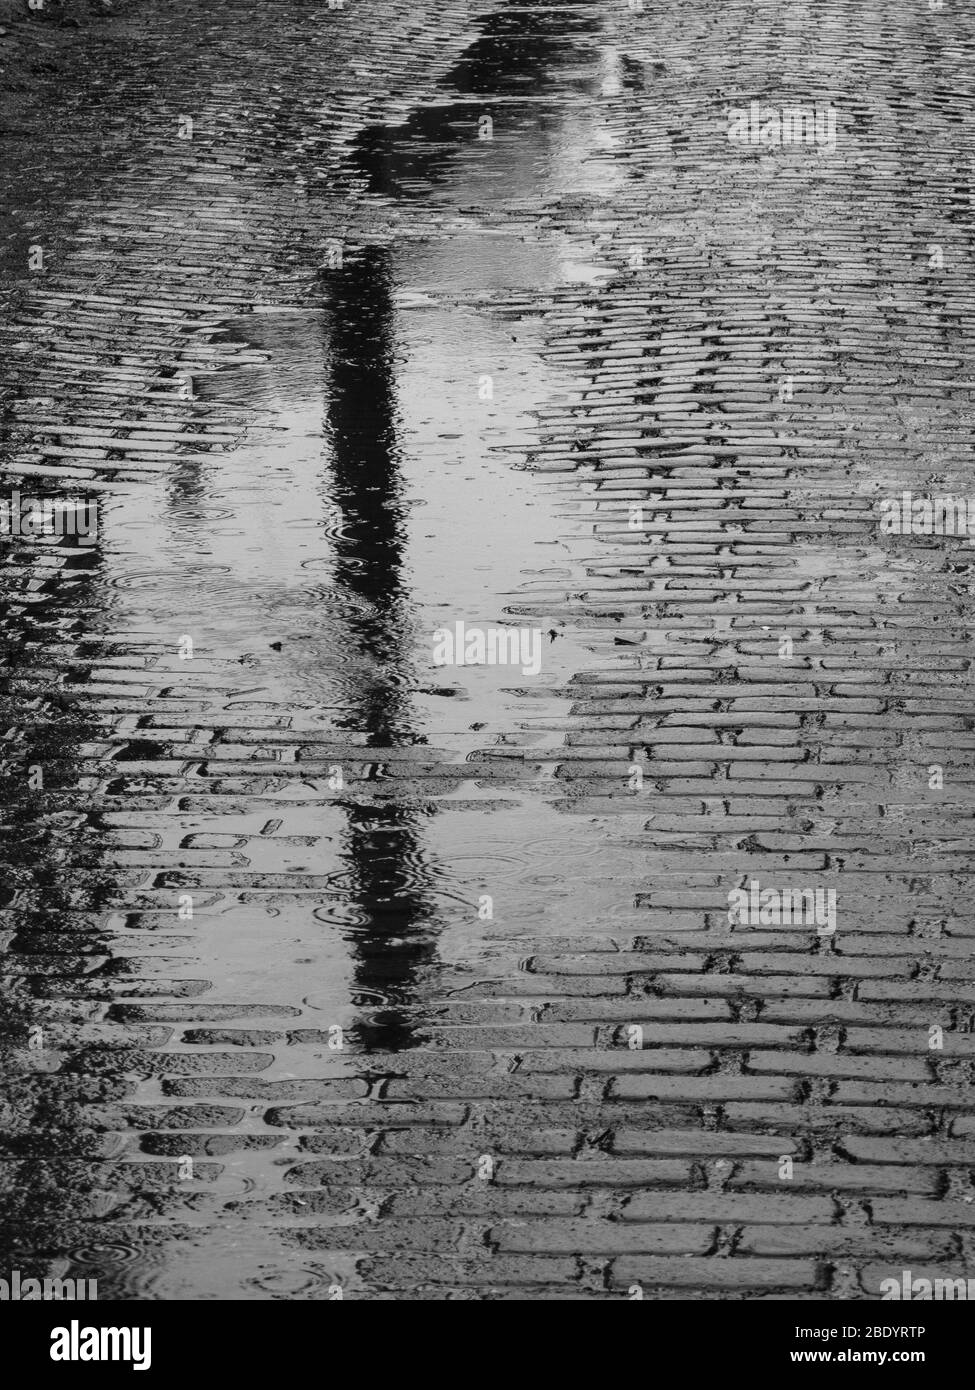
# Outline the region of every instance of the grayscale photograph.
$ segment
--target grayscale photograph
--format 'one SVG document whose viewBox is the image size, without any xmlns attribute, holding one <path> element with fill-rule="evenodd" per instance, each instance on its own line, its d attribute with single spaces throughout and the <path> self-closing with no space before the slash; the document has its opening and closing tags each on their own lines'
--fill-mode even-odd
<svg viewBox="0 0 975 1390">
<path fill-rule="evenodd" d="M 965 0 L 0 0 L 0 1290 L 34 1364 L 122 1361 L 127 1372 L 179 1366 L 195 1318 L 244 1313 L 272 1338 L 347 1316 L 301 1312 L 310 1303 L 652 1303 L 626 1325 L 722 1359 L 731 1336 L 778 1375 L 805 1361 L 923 1364 L 975 1297 L 975 780 L 975 13 Z"/>
</svg>

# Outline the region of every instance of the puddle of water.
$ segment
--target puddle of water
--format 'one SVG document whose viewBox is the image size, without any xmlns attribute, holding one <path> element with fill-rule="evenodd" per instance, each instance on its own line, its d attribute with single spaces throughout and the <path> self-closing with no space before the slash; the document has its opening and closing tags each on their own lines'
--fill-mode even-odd
<svg viewBox="0 0 975 1390">
<path fill-rule="evenodd" d="M 517 665 L 437 666 L 434 631 L 457 621 L 482 628 L 505 622 L 505 606 L 523 604 L 549 568 L 574 573 L 567 522 L 558 512 L 556 494 L 510 464 L 518 455 L 500 451 L 527 437 L 540 393 L 537 357 L 514 339 L 511 325 L 493 324 L 468 309 L 436 309 L 419 314 L 393 310 L 390 364 L 396 371 L 394 392 L 355 366 L 355 390 L 345 380 L 340 406 L 333 405 L 336 367 L 328 365 L 330 340 L 305 318 L 253 321 L 249 340 L 270 351 L 273 365 L 251 374 L 242 393 L 287 423 L 231 454 L 184 462 L 167 480 L 105 502 L 102 521 L 118 636 L 135 636 L 145 625 L 134 611 L 127 628 L 124 613 L 129 591 L 152 602 L 156 639 L 176 648 L 182 634 L 191 634 L 197 654 L 245 664 L 248 699 L 294 708 L 311 724 L 328 723 L 341 714 L 343 727 L 357 729 L 364 685 L 387 686 L 409 703 L 409 730 L 460 756 L 485 745 L 484 729 L 508 728 L 504 692 L 512 687 L 560 687 L 592 658 L 571 632 L 543 613 L 523 622 L 542 631 L 540 673 L 526 675 Z M 274 354 L 277 335 L 286 335 L 300 364 L 295 372 Z M 320 368 L 313 394 L 302 393 L 311 360 Z M 491 376 L 493 400 L 478 400 L 485 376 Z M 363 345 L 342 343 L 350 361 Z M 546 713 L 535 699 L 521 709 Z M 234 382 L 220 385 L 227 400 Z"/>
<path fill-rule="evenodd" d="M 270 1056 L 262 1081 L 349 1076 L 362 1050 L 383 1054 L 417 1046 L 439 967 L 487 965 L 517 940 L 635 928 L 633 852 L 612 844 L 600 822 L 564 814 L 553 772 L 569 706 L 560 690 L 595 661 L 581 636 L 544 611 L 545 598 L 588 587 L 582 558 L 592 543 L 549 484 L 517 468 L 519 446 L 534 437 L 533 411 L 564 388 L 559 375 L 541 364 L 537 322 L 490 313 L 490 302 L 602 276 L 595 246 L 558 236 L 542 242 L 464 211 L 473 202 L 496 212 L 571 191 L 601 198 L 615 186 L 609 148 L 590 97 L 614 90 L 614 61 L 600 58 L 595 14 L 511 8 L 487 19 L 485 33 L 445 81 L 441 99 L 396 128 L 366 132 L 354 154 L 374 196 L 397 199 L 406 236 L 393 247 L 351 248 L 342 267 L 322 275 L 320 297 L 299 311 L 246 314 L 227 325 L 227 335 L 267 354 L 267 363 L 198 379 L 203 395 L 249 412 L 257 424 L 237 451 L 183 458 L 154 484 L 105 498 L 99 525 L 106 630 L 121 643 L 152 650 L 176 697 L 198 686 L 212 706 L 199 722 L 246 729 L 252 716 L 289 717 L 290 725 L 239 751 L 239 761 L 330 732 L 375 769 L 375 781 L 331 793 L 312 748 L 307 773 L 242 792 L 237 812 L 181 815 L 181 831 L 248 835 L 245 873 L 287 877 L 285 886 L 208 888 L 185 934 L 186 976 L 210 982 L 204 1006 L 231 1003 L 256 1010 L 237 1025 L 279 1035 L 258 1049 Z M 300 1265 L 286 1236 L 222 1212 L 216 1249 L 211 1230 L 100 1258 L 109 1296 L 176 1297 L 328 1297 L 328 1286 L 351 1272 L 338 1260 Z M 507 665 L 436 666 L 433 633 L 458 621 L 476 629 L 515 624 L 542 631 L 538 674 Z M 224 1155 L 221 1177 L 198 1190 L 232 1200 L 280 1193 L 290 1153 L 264 1149 Z M 380 750 L 465 769 L 457 779 L 390 779 Z M 323 1043 L 291 1047 L 279 1037 L 291 1028 L 322 1029 L 347 1027 L 351 1049 L 337 1056 Z M 470 756 L 479 750 L 521 754 L 500 786 Z M 431 207 L 457 214 L 435 237 L 421 219 Z M 155 1105 L 164 1099 L 158 1080 L 146 1079 L 135 1099 Z M 492 116 L 492 140 L 477 140 L 478 116 Z M 180 663 L 177 647 L 191 635 L 195 659 Z M 206 762 L 208 743 L 187 746 L 188 759 Z M 490 922 L 477 916 L 483 894 L 495 901 Z M 261 824 L 271 816 L 282 823 L 263 843 Z M 260 1103 L 242 1124 L 259 1132 Z"/>
<path fill-rule="evenodd" d="M 371 193 L 437 207 L 444 203 L 463 208 L 469 203 L 534 202 L 578 192 L 609 195 L 619 184 L 620 173 L 609 157 L 612 142 L 592 105 L 593 97 L 613 95 L 623 85 L 621 62 L 616 52 L 598 44 L 601 23 L 597 12 L 508 7 L 482 20 L 484 32 L 442 82 L 439 98 L 414 110 L 402 125 L 370 127 L 356 139 L 352 156 Z"/>
<path fill-rule="evenodd" d="M 157 641 L 192 633 L 197 653 L 244 666 L 239 708 L 288 709 L 296 731 L 327 728 L 367 747 L 431 748 L 431 760 L 459 763 L 492 744 L 536 755 L 560 746 L 567 705 L 557 692 L 593 658 L 574 632 L 543 612 L 506 620 L 505 608 L 535 607 L 532 595 L 585 586 L 578 533 L 561 513 L 556 490 L 513 468 L 518 443 L 532 438 L 532 411 L 562 385 L 540 362 L 538 331 L 531 321 L 490 316 L 484 301 L 601 274 L 569 240 L 529 241 L 466 221 L 450 234 L 355 252 L 323 278 L 323 301 L 298 313 L 247 315 L 228 325 L 228 336 L 267 353 L 267 365 L 222 373 L 203 384 L 206 396 L 259 412 L 269 425 L 235 453 L 187 459 L 155 487 L 108 502 L 103 527 L 118 635 L 138 637 L 143 621 L 126 613 L 129 590 L 151 591 Z M 377 827 L 374 809 L 337 813 L 314 805 L 319 783 L 274 793 L 300 814 L 301 833 L 315 838 L 316 872 L 344 879 L 344 890 L 315 916 L 351 943 L 389 909 L 388 927 L 407 943 L 389 989 L 370 981 L 361 951 L 356 973 L 342 972 L 336 939 L 316 932 L 310 947 L 300 908 L 278 917 L 272 931 L 282 950 L 273 970 L 286 992 L 291 958 L 304 960 L 335 1018 L 355 987 L 401 1003 L 418 969 L 456 926 L 459 951 L 477 952 L 469 906 L 501 865 L 519 866 L 518 916 L 532 932 L 587 923 L 629 914 L 600 889 L 587 892 L 577 868 L 604 837 L 538 802 L 558 795 L 545 762 L 531 766 L 531 793 L 522 782 L 496 790 L 472 777 L 438 789 L 439 806 L 502 802 L 487 815 L 418 818 L 401 809 Z M 586 97 L 613 87 L 619 64 L 592 41 L 599 31 L 594 15 L 514 9 L 488 18 L 485 33 L 443 84 L 443 101 L 415 112 L 403 126 L 365 132 L 354 153 L 373 191 L 409 200 L 411 190 L 461 208 L 488 172 L 511 203 L 548 187 L 600 189 L 589 160 L 605 142 Z M 437 666 L 433 634 L 458 622 L 481 629 L 513 621 L 542 633 L 538 674 L 507 665 Z M 267 928 L 227 902 L 200 941 L 207 971 L 259 989 L 258 948 Z M 472 95 L 502 98 L 493 141 L 470 142 Z M 519 806 L 527 795 L 548 831 L 543 873 L 533 873 L 523 848 L 532 828 Z M 388 877 L 374 869 L 376 834 L 387 837 Z M 380 1041 L 408 1041 L 397 1019 Z M 556 94 L 551 106 L 528 98 Z"/>
</svg>

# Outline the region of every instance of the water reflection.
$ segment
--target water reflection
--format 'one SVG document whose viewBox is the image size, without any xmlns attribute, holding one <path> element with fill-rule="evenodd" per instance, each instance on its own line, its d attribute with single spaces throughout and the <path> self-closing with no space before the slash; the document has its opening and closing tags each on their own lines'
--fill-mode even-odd
<svg viewBox="0 0 975 1390">
<path fill-rule="evenodd" d="M 485 115 L 509 132 L 527 126 L 530 139 L 513 141 L 503 168 L 505 196 L 510 196 L 527 176 L 525 191 L 534 191 L 529 168 L 533 155 L 544 155 L 544 136 L 555 133 L 564 120 L 565 94 L 575 88 L 582 94 L 593 89 L 592 51 L 579 42 L 599 31 L 597 16 L 561 10 L 518 8 L 495 12 L 482 19 L 483 33 L 439 84 L 448 99 L 416 108 L 403 126 L 373 126 L 361 132 L 353 147 L 353 163 L 367 179 L 369 192 L 400 198 L 429 199 L 432 187 L 453 174 L 452 165 L 459 151 L 476 149 L 479 137 L 478 122 Z M 527 99 L 558 97 L 558 106 L 548 117 Z M 497 160 L 493 160 L 493 177 L 499 174 Z M 470 97 L 485 98 L 472 104 Z"/>
<path fill-rule="evenodd" d="M 331 447 L 331 496 L 344 515 L 333 574 L 340 592 L 360 601 L 347 607 L 364 615 L 353 622 L 355 658 L 372 657 L 345 723 L 377 747 L 402 747 L 416 741 L 409 694 L 414 603 L 404 581 L 406 522 L 394 376 L 397 367 L 393 328 L 393 266 L 389 251 L 373 246 L 327 278 L 329 395 L 326 429 Z M 469 170 L 458 159 L 473 160 L 474 173 L 496 181 L 506 196 L 536 193 L 539 179 L 553 171 L 552 145 L 565 121 L 565 102 L 592 92 L 598 76 L 592 60 L 591 37 L 599 32 L 598 15 L 559 8 L 518 6 L 488 14 L 480 22 L 482 33 L 440 82 L 441 100 L 415 109 L 403 125 L 368 127 L 353 144 L 352 161 L 372 194 L 429 200 L 442 182 L 452 202 L 466 194 Z M 405 1006 L 423 966 L 433 958 L 432 931 L 446 931 L 450 923 L 437 920 L 433 905 L 440 869 L 420 847 L 420 816 L 400 809 L 350 805 L 345 856 L 353 868 L 354 897 L 368 914 L 370 926 L 354 943 L 357 984 Z M 415 1038 L 405 1011 L 392 1005 L 362 1035 L 370 1045 L 392 1048 L 411 1045 Z M 497 121 L 499 141 L 478 145 L 476 124 L 483 115 Z M 464 245 L 468 275 L 485 254 Z"/>
<path fill-rule="evenodd" d="M 571 61 L 582 61 L 587 51 L 573 41 L 598 33 L 599 27 L 595 14 L 575 13 L 565 8 L 531 8 L 519 6 L 490 14 L 482 20 L 483 36 L 468 49 L 441 84 L 462 93 L 479 94 L 538 94 L 555 91 L 562 97 L 573 82 L 564 69 Z M 588 68 L 579 80 L 588 83 L 591 74 Z"/>
<path fill-rule="evenodd" d="M 397 436 L 392 281 L 388 250 L 373 246 L 328 276 L 326 432 L 329 444 L 330 495 L 342 518 L 334 543 L 333 583 L 342 594 L 358 600 L 347 640 L 352 644 L 362 676 L 349 690 L 350 708 L 338 724 L 365 737 L 366 746 L 381 750 L 415 745 L 407 681 L 413 645 L 410 599 L 404 576 L 406 537 L 402 462 Z M 341 856 L 349 871 L 351 895 L 367 924 L 350 940 L 355 959 L 354 982 L 364 1002 L 379 994 L 388 1002 L 357 1029 L 361 1042 L 370 1049 L 397 1050 L 416 1044 L 407 1008 L 419 970 L 433 959 L 435 912 L 430 894 L 432 879 L 420 847 L 420 814 L 395 807 L 347 802 L 347 826 Z"/>
<path fill-rule="evenodd" d="M 248 678 L 230 723 L 246 723 L 249 713 L 244 695 L 275 696 L 275 709 L 301 705 L 312 688 L 313 715 L 373 750 L 371 782 L 329 799 L 325 815 L 342 814 L 340 849 L 342 889 L 350 899 L 351 1000 L 362 1016 L 356 1037 L 369 1051 L 388 1052 L 416 1046 L 422 1041 L 420 989 L 428 970 L 444 949 L 444 932 L 458 935 L 469 959 L 476 951 L 469 912 L 455 905 L 489 873 L 493 884 L 510 880 L 521 921 L 553 909 L 550 884 L 524 876 L 534 872 L 525 823 L 538 830 L 535 807 L 514 824 L 497 816 L 489 830 L 481 814 L 438 816 L 402 804 L 408 781 L 392 777 L 391 749 L 407 754 L 423 742 L 415 685 L 416 625 L 445 599 L 456 602 L 454 592 L 443 593 L 443 570 L 407 557 L 409 511 L 400 402 L 420 395 L 415 378 L 426 366 L 437 407 L 414 408 L 412 477 L 448 499 L 436 515 L 449 517 L 451 500 L 467 485 L 464 506 L 497 497 L 482 480 L 470 487 L 484 426 L 470 427 L 455 361 L 469 331 L 468 320 L 436 318 L 429 330 L 435 345 L 412 357 L 413 379 L 405 372 L 395 315 L 393 259 L 387 251 L 369 247 L 323 277 L 321 298 L 304 320 L 320 345 L 326 366 L 320 372 L 313 352 L 300 364 L 301 343 L 290 321 L 270 358 L 290 387 L 281 413 L 295 437 L 298 461 L 292 473 L 278 463 L 277 476 L 266 470 L 267 458 L 241 466 L 247 453 L 182 455 L 161 481 L 166 526 L 157 526 L 158 513 L 140 497 L 126 513 L 126 537 L 145 544 L 146 554 L 133 574 L 114 556 L 115 580 L 136 591 L 132 605 L 119 604 L 111 621 L 132 624 L 141 642 L 146 616 L 137 590 L 146 589 L 153 619 L 178 634 L 196 619 L 213 632 L 218 662 L 250 652 L 255 630 L 277 639 L 286 620 L 285 653 L 298 649 L 298 657 L 254 657 L 253 692 Z M 126 1245 L 91 1246 L 92 1231 L 79 1230 L 81 1220 L 110 1213 L 112 1220 L 150 1214 L 155 1218 L 209 1210 L 227 1188 L 185 1195 L 173 1189 L 167 1171 L 140 1173 L 137 1187 L 159 1185 L 119 1207 L 97 1187 L 89 1165 L 78 1162 L 64 1183 L 65 1169 L 28 1160 L 12 1212 L 32 1222 L 37 1251 L 51 1250 L 71 1236 L 75 1261 L 97 1276 L 108 1297 L 145 1291 L 155 1268 L 180 1288 L 235 1287 L 241 1270 L 279 1261 L 271 1234 L 245 1237 L 226 1224 L 218 1239 L 201 1223 L 190 1244 L 157 1228 L 131 1258 Z M 565 70 L 578 57 L 574 37 L 595 27 L 589 18 L 521 10 L 488 17 L 483 35 L 445 81 L 455 94 L 506 97 L 504 130 L 531 125 L 534 139 L 510 140 L 507 158 L 519 167 L 509 180 L 507 164 L 500 165 L 504 192 L 533 191 L 557 117 L 517 97 L 545 96 L 556 84 L 551 64 L 560 63 L 561 88 L 570 90 L 578 78 Z M 99 917 L 81 917 L 78 911 L 127 901 L 111 880 L 99 885 L 95 844 L 106 835 L 97 813 L 91 813 L 71 855 L 60 860 L 61 843 L 34 810 L 20 818 L 23 865 L 32 866 L 47 854 L 52 862 L 31 891 L 46 915 L 17 919 L 14 951 L 54 952 L 55 934 L 65 932 L 60 950 L 112 954 Z M 446 195 L 461 203 L 467 191 L 457 153 L 459 139 L 470 149 L 471 122 L 480 104 L 458 102 L 419 112 L 403 129 L 367 133 L 358 151 L 380 187 L 403 192 L 412 175 L 430 184 L 449 177 Z M 28 1137 L 16 1157 L 62 1151 L 77 1158 L 100 1155 L 93 1103 L 121 1100 L 132 1091 L 121 1054 L 111 1075 L 83 1044 L 65 1069 L 76 1090 L 53 1093 L 39 1085 L 16 1097 Z M 18 1037 L 51 999 L 75 1011 L 60 1018 L 84 1022 L 90 998 L 100 1009 L 97 974 L 121 973 L 122 962 L 108 961 L 83 981 L 38 973 L 25 987 Z M 208 977 L 237 994 L 251 964 L 248 932 L 238 932 L 245 910 L 222 935 L 205 915 L 193 930 L 211 953 Z M 309 506 L 304 466 L 319 469 L 319 442 L 306 446 L 309 412 L 317 429 L 323 385 L 327 442 L 319 552 L 300 561 Z M 53 731 L 37 731 L 29 755 L 71 768 L 81 744 L 94 739 L 93 721 L 69 707 Z M 492 606 L 525 556 L 521 533 L 512 525 L 507 540 L 493 541 L 493 563 L 501 580 L 484 600 Z M 455 252 L 467 276 L 494 289 L 483 241 L 475 257 L 465 241 Z M 159 715 L 140 715 L 135 726 L 146 734 L 127 745 L 126 758 L 153 758 Z M 284 559 L 271 565 L 267 584 L 259 568 L 265 556 L 264 520 L 279 521 Z M 428 440 L 440 427 L 441 452 L 455 454 L 453 491 L 446 487 L 440 458 Z M 483 562 L 464 578 L 475 602 L 492 581 Z M 486 720 L 508 715 L 485 671 Z M 223 830 L 233 825 L 234 807 L 228 802 L 228 827 L 209 806 L 198 813 L 203 828 Z M 436 739 L 472 740 L 438 710 Z M 307 576 L 327 569 L 331 583 L 319 600 L 328 613 L 309 613 L 319 596 Z M 282 132 L 300 125 L 301 111 L 284 101 L 279 116 Z M 512 284 L 512 259 L 505 241 L 497 285 Z M 264 1186 L 277 1171 L 255 1156 L 253 1169 Z M 98 622 L 88 611 L 75 617 L 62 603 L 57 621 Z M 220 402 L 227 394 L 226 377 L 201 392 Z M 274 982 L 294 967 L 287 956 L 267 973 Z M 400 251 L 395 266 L 400 278 L 410 274 L 409 258 Z M 272 488 L 284 476 L 291 496 L 274 499 Z M 440 246 L 435 269 L 439 277 L 451 250 Z M 302 831 L 319 829 L 312 803 Z M 507 338 L 500 348 L 485 334 L 490 352 L 513 352 Z M 50 667 L 63 664 L 52 633 Z M 328 990 L 342 992 L 338 968 L 328 980 Z M 566 845 L 550 828 L 552 856 Z M 293 1275 L 287 1271 L 269 1274 L 267 1287 Z M 79 895 L 79 867 L 85 854 L 88 872 Z M 531 522 L 531 542 L 541 539 L 538 517 Z M 301 944 L 302 971 L 315 963 Z M 250 522 L 241 499 L 256 498 Z M 75 1231 L 57 1227 L 69 1215 L 75 1217 Z M 507 409 L 520 389 L 514 372 Z M 510 501 L 506 480 L 498 484 L 502 502 Z M 20 723 L 27 701 L 5 723 Z M 291 855 L 268 840 L 268 854 Z M 425 436 L 421 459 L 415 442 L 421 429 Z M 108 795 L 131 788 L 119 779 Z M 93 646 L 81 655 L 111 655 Z M 110 607 L 115 599 L 103 589 L 100 598 Z M 267 955 L 260 956 L 262 988 Z M 469 706 L 466 722 L 482 711 Z M 273 343 L 274 324 L 263 329 Z M 463 429 L 478 441 L 460 440 Z"/>
</svg>

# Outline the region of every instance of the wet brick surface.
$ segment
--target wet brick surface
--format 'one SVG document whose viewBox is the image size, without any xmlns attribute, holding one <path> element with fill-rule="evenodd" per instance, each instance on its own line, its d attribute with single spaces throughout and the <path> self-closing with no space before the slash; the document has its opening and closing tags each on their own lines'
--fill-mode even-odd
<svg viewBox="0 0 975 1390">
<path fill-rule="evenodd" d="M 967 496 L 972 465 L 972 18 L 913 4 L 555 6 L 232 4 L 131 3 L 77 31 L 15 19 L 0 51 L 15 84 L 2 158 L 16 165 L 3 245 L 3 487 L 98 495 L 105 512 L 97 547 L 2 537 L 4 1073 L 0 1122 L 0 1213 L 6 1262 L 97 1275 L 103 1297 L 269 1297 L 617 1299 L 627 1297 L 873 1298 L 887 1273 L 965 1275 L 975 1209 L 972 635 L 974 560 L 963 538 L 881 533 L 876 502 L 902 493 Z M 478 366 L 504 381 L 505 352 L 529 352 L 542 382 L 519 429 L 491 434 L 494 454 L 563 516 L 570 547 L 496 605 L 584 650 L 545 685 L 494 692 L 483 738 L 442 674 L 426 671 L 424 734 L 390 669 L 408 634 L 398 546 L 376 511 L 391 500 L 383 339 L 395 304 L 422 325 L 419 290 L 381 287 L 404 247 L 431 248 L 443 274 L 422 284 L 442 313 L 490 322 Z M 344 589 L 368 615 L 330 658 L 349 673 L 340 718 L 299 658 L 321 594 L 301 591 L 280 659 L 273 624 L 254 597 L 252 644 L 212 639 L 236 581 L 213 582 L 192 660 L 179 655 L 194 603 L 179 608 L 158 556 L 142 570 L 123 559 L 127 518 L 207 532 L 197 509 L 215 473 L 293 424 L 294 411 L 236 390 L 241 374 L 273 372 L 296 312 L 330 313 L 332 358 L 360 362 L 350 413 L 335 368 L 326 413 L 339 501 L 361 521 L 338 551 Z M 835 106 L 837 149 L 735 146 L 724 113 L 753 101 Z M 751 884 L 836 892 L 836 933 L 788 921 L 729 922 L 729 892 Z M 549 281 L 474 265 L 472 247 L 499 240 L 517 260 L 553 245 L 570 272 Z M 476 121 L 488 110 L 496 138 L 477 147 Z M 298 505 L 322 508 L 311 472 Z M 477 917 L 480 893 L 495 895 L 495 918 Z"/>
</svg>

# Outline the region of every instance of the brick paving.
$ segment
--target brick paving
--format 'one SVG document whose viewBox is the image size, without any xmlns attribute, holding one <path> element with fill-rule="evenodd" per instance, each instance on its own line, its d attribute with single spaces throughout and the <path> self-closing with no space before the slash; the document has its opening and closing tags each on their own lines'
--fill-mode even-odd
<svg viewBox="0 0 975 1390">
<path fill-rule="evenodd" d="M 736 4 L 499 8 L 515 35 L 549 33 L 602 82 L 592 100 L 603 136 L 587 179 L 500 190 L 489 206 L 367 180 L 352 153 L 365 130 L 406 131 L 495 22 L 472 5 L 133 3 L 115 17 L 87 21 L 80 44 L 34 23 L 13 25 L 23 80 L 3 154 L 32 156 L 4 230 L 3 485 L 154 499 L 192 468 L 247 449 L 262 421 L 220 389 L 221 374 L 273 360 L 273 350 L 225 334 L 233 315 L 307 301 L 336 237 L 354 266 L 407 240 L 450 247 L 459 227 L 573 246 L 606 273 L 490 296 L 497 323 L 534 326 L 549 392 L 534 404 L 534 437 L 506 448 L 571 520 L 573 584 L 521 594 L 507 612 L 558 623 L 592 658 L 544 693 L 556 708 L 463 747 L 446 715 L 423 751 L 404 737 L 394 686 L 380 677 L 345 726 L 323 723 L 321 705 L 267 697 L 265 668 L 219 647 L 181 661 L 162 585 L 113 590 L 102 550 L 3 538 L 4 788 L 2 1215 L 6 1263 L 95 1271 L 105 1296 L 377 1298 L 868 1298 L 889 1273 L 966 1275 L 973 1221 L 975 967 L 970 962 L 972 552 L 962 538 L 881 533 L 876 503 L 898 494 L 967 496 L 972 443 L 972 17 L 956 7 Z M 533 854 L 500 918 L 439 935 L 409 866 L 433 816 L 472 858 L 491 826 L 538 827 L 580 851 L 589 897 L 553 899 L 565 859 Z M 314 1010 L 309 924 L 351 899 L 394 925 L 357 947 L 347 1048 L 329 1049 L 330 1007 Z M 727 140 L 727 107 L 832 105 L 837 149 L 741 146 Z M 786 921 L 729 922 L 729 893 L 751 885 L 836 893 L 836 933 Z M 356 845 L 341 876 L 323 868 L 339 814 Z M 568 78 L 543 97 L 576 118 L 591 100 Z M 503 151 L 506 103 L 472 82 L 475 112 L 490 108 Z M 43 275 L 25 273 L 28 245 L 50 248 Z M 336 763 L 348 779 L 340 797 L 323 786 Z M 464 887 L 492 891 L 489 867 Z"/>
</svg>

